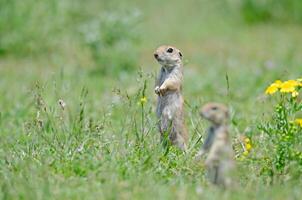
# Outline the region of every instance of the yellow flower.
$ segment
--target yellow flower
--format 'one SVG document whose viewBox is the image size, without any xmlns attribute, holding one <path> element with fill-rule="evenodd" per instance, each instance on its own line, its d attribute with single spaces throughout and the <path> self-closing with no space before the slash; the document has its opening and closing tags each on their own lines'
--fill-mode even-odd
<svg viewBox="0 0 302 200">
<path fill-rule="evenodd" d="M 282 81 L 281 80 L 277 80 L 273 83 L 276 84 L 277 87 L 280 88 L 282 84 Z"/>
<path fill-rule="evenodd" d="M 247 151 L 250 151 L 252 149 L 252 145 L 250 143 L 246 143 L 248 144 L 245 144 L 245 147 Z"/>
<path fill-rule="evenodd" d="M 299 84 L 300 83 L 296 80 L 288 80 L 288 82 L 294 86 L 298 86 Z"/>
<path fill-rule="evenodd" d="M 250 153 L 248 151 L 244 151 L 243 154 L 245 156 L 246 156 Z"/>
<path fill-rule="evenodd" d="M 277 80 L 269 86 L 266 90 L 265 93 L 268 94 L 273 94 L 278 91 L 278 90 L 281 86 L 282 85 L 282 81 L 278 80 Z"/>
<path fill-rule="evenodd" d="M 271 94 L 269 95 L 273 94 L 278 91 L 279 88 L 278 88 L 276 84 L 272 83 L 274 84 L 272 84 L 267 88 L 265 92 L 267 94 Z"/>
<path fill-rule="evenodd" d="M 292 92 L 292 97 L 294 97 L 294 98 L 298 96 L 299 94 L 299 92 L 295 91 Z"/>
<path fill-rule="evenodd" d="M 144 95 L 144 97 L 141 97 L 140 102 L 140 104 L 144 105 L 147 101 L 147 99 Z"/>
<path fill-rule="evenodd" d="M 285 93 L 291 93 L 295 91 L 295 87 L 299 85 L 299 82 L 295 80 L 289 80 L 284 82 L 283 82 L 280 87 L 280 89 L 281 87 L 280 92 Z"/>
<path fill-rule="evenodd" d="M 245 151 L 249 151 L 248 152 L 252 149 L 252 146 L 250 142 L 250 139 L 246 137 L 244 140 L 244 143 Z"/>
<path fill-rule="evenodd" d="M 299 118 L 294 121 L 297 123 L 301 128 L 302 126 L 302 118 Z"/>
</svg>

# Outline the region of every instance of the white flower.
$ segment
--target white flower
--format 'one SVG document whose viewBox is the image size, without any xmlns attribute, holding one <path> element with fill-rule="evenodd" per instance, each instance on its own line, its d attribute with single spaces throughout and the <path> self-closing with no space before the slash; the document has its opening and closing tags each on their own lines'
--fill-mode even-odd
<svg viewBox="0 0 302 200">
<path fill-rule="evenodd" d="M 62 109 L 64 110 L 66 106 L 66 103 L 61 99 L 59 99 L 58 102 Z"/>
</svg>

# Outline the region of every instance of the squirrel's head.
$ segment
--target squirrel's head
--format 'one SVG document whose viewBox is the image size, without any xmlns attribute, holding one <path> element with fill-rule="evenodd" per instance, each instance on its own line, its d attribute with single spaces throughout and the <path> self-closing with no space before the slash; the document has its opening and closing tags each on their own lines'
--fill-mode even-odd
<svg viewBox="0 0 302 200">
<path fill-rule="evenodd" d="M 166 66 L 173 66 L 176 64 L 181 63 L 182 57 L 182 53 L 176 48 L 172 46 L 167 45 L 163 45 L 163 46 L 158 47 L 154 53 L 154 56 L 155 58 L 161 65 Z"/>
<path fill-rule="evenodd" d="M 200 110 L 200 115 L 204 118 L 208 120 L 216 125 L 220 125 L 225 124 L 228 122 L 229 117 L 229 113 L 228 109 L 225 105 L 218 103 L 206 103 Z"/>
</svg>

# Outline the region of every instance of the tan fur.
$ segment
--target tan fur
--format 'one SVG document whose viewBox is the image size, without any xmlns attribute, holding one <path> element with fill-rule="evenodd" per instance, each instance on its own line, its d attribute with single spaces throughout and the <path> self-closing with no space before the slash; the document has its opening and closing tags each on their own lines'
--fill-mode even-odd
<svg viewBox="0 0 302 200">
<path fill-rule="evenodd" d="M 187 146 L 188 135 L 185 127 L 184 120 L 184 107 L 183 105 L 184 101 L 182 95 L 181 88 L 182 90 L 183 72 L 182 55 L 180 51 L 176 48 L 172 46 L 168 46 L 164 45 L 159 47 L 154 53 L 155 58 L 161 66 L 160 72 L 157 80 L 155 86 L 155 92 L 158 96 L 157 109 L 157 115 L 159 122 L 158 124 L 162 139 L 166 136 L 163 135 L 167 134 L 171 143 L 177 146 L 182 150 L 186 150 Z"/>
<path fill-rule="evenodd" d="M 212 123 L 211 127 L 209 128 L 209 132 L 205 143 L 202 149 L 198 152 L 197 157 L 200 158 L 205 152 L 210 151 L 206 159 L 205 164 L 207 170 L 207 174 L 211 182 L 215 184 L 220 185 L 224 187 L 228 187 L 231 183 L 231 179 L 230 174 L 234 167 L 234 155 L 231 143 L 229 138 L 228 125 L 228 121 L 229 115 L 227 107 L 221 104 L 215 103 L 208 103 L 202 107 L 200 111 L 200 115 L 204 118 L 208 120 Z M 207 138 L 211 137 L 211 139 Z"/>
</svg>

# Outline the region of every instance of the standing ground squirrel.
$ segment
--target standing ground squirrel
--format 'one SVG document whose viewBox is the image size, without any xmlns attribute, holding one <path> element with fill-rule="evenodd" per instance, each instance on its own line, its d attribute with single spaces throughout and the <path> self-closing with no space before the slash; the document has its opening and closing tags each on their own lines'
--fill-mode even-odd
<svg viewBox="0 0 302 200">
<path fill-rule="evenodd" d="M 187 131 L 184 122 L 184 101 L 182 95 L 183 68 L 182 59 L 182 55 L 180 51 L 176 48 L 172 46 L 161 46 L 155 51 L 154 56 L 155 58 L 161 66 L 160 72 L 155 86 L 155 92 L 158 96 L 157 107 L 156 112 L 159 120 L 158 124 L 160 133 L 162 141 L 168 136 L 171 143 L 177 146 L 182 150 L 186 150 L 188 137 Z"/>
<path fill-rule="evenodd" d="M 202 107 L 200 111 L 200 115 L 204 118 L 208 120 L 212 123 L 208 131 L 208 135 L 201 149 L 195 158 L 200 159 L 208 150 L 209 152 L 208 156 L 206 159 L 205 164 L 209 178 L 212 183 L 226 187 L 228 187 L 231 183 L 230 173 L 234 167 L 234 155 L 231 143 L 229 137 L 228 127 L 228 123 L 229 113 L 227 107 L 221 104 L 217 103 L 208 103 Z"/>
</svg>

